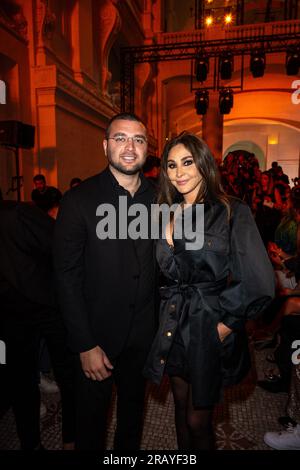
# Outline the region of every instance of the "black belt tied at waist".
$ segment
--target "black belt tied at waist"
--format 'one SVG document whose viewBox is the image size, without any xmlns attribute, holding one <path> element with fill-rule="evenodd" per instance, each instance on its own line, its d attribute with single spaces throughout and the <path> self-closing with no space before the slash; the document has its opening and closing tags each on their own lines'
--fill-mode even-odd
<svg viewBox="0 0 300 470">
<path fill-rule="evenodd" d="M 218 281 L 208 282 L 204 282 L 189 284 L 177 283 L 166 286 L 160 287 L 161 300 L 166 302 L 170 313 L 175 321 L 175 331 L 179 325 L 180 326 L 180 330 L 186 349 L 188 348 L 190 337 L 190 328 L 189 322 L 190 316 L 197 314 L 203 315 L 204 312 L 208 313 L 212 310 L 205 300 L 205 297 L 214 296 L 218 296 L 227 285 L 227 278 Z M 187 308 L 186 304 L 193 296 L 197 302 L 197 308 L 195 313 L 194 302 Z M 173 332 L 169 330 L 166 333 L 169 337 L 175 333 L 172 327 Z"/>
<path fill-rule="evenodd" d="M 227 277 L 218 281 L 210 281 L 195 283 L 190 283 L 188 284 L 176 282 L 169 285 L 164 286 L 160 288 L 160 293 L 162 298 L 167 298 L 174 293 L 183 293 L 189 290 L 196 290 L 200 289 L 205 295 L 217 295 L 226 287 L 227 283 Z"/>
<path fill-rule="evenodd" d="M 147 361 L 144 370 L 144 375 L 154 382 L 159 384 L 162 378 L 167 360 L 178 327 L 186 350 L 189 365 L 192 387 L 197 397 L 198 403 L 206 405 L 211 398 L 218 395 L 222 379 L 221 370 L 221 343 L 218 337 L 217 326 L 222 314 L 219 309 L 218 302 L 209 298 L 218 297 L 227 285 L 227 278 L 214 282 L 203 282 L 190 284 L 178 283 L 162 287 L 160 291 L 161 295 L 160 323 L 159 330 L 155 338 Z"/>
</svg>

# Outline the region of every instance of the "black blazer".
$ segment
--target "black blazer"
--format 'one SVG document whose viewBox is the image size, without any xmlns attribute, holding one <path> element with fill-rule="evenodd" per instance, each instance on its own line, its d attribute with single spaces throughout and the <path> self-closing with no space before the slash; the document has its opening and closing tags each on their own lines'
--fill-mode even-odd
<svg viewBox="0 0 300 470">
<path fill-rule="evenodd" d="M 99 345 L 112 360 L 119 354 L 128 335 L 133 321 L 141 327 L 137 331 L 141 345 L 151 341 L 154 329 L 153 301 L 155 260 L 152 240 L 111 239 L 101 240 L 97 237 L 96 228 L 101 218 L 95 214 L 99 204 L 110 203 L 115 207 L 118 215 L 119 195 L 127 196 L 128 204 L 141 203 L 150 208 L 154 195 L 153 188 L 141 174 L 142 183 L 133 199 L 119 184 L 108 169 L 88 179 L 65 194 L 61 203 L 55 230 L 55 244 L 54 259 L 60 303 L 68 329 L 70 346 L 74 351 L 81 352 Z"/>
<path fill-rule="evenodd" d="M 54 224 L 54 220 L 33 204 L 25 203 L 18 203 L 14 201 L 0 201 L 0 294 L 11 288 L 16 290 L 31 301 L 42 305 L 55 306 L 52 259 L 52 247 Z"/>
</svg>

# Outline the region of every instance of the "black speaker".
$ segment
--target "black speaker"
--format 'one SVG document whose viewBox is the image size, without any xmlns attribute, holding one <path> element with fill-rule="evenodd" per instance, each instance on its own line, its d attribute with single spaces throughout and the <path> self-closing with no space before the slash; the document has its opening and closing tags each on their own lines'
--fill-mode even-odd
<svg viewBox="0 0 300 470">
<path fill-rule="evenodd" d="M 29 149 L 34 147 L 35 127 L 18 121 L 9 120 L 7 121 L 0 121 L 0 145 L 7 146 L 23 148 Z"/>
</svg>

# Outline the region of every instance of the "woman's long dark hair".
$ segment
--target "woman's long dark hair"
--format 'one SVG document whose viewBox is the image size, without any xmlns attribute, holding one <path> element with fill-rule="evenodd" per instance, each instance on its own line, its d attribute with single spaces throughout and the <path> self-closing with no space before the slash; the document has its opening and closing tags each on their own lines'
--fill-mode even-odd
<svg viewBox="0 0 300 470">
<path fill-rule="evenodd" d="M 224 204 L 228 211 L 228 215 L 230 215 L 230 207 L 229 200 L 224 191 L 221 184 L 220 177 L 216 162 L 210 151 L 206 143 L 195 135 L 186 131 L 171 140 L 165 145 L 162 156 L 160 179 L 158 198 L 158 204 L 166 203 L 171 206 L 175 199 L 178 193 L 169 178 L 167 173 L 168 167 L 168 157 L 170 150 L 178 144 L 182 144 L 192 155 L 196 166 L 202 177 L 202 181 L 196 199 L 194 203 L 218 201 Z"/>
</svg>

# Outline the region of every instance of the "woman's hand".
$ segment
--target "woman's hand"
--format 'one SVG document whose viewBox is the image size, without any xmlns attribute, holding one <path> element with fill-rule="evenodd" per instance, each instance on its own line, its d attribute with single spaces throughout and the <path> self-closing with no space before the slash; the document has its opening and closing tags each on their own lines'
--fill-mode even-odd
<svg viewBox="0 0 300 470">
<path fill-rule="evenodd" d="M 219 324 L 218 322 L 217 328 L 219 336 L 220 341 L 223 342 L 226 337 L 232 332 L 232 329 L 228 328 L 224 323 L 220 322 Z"/>
</svg>

